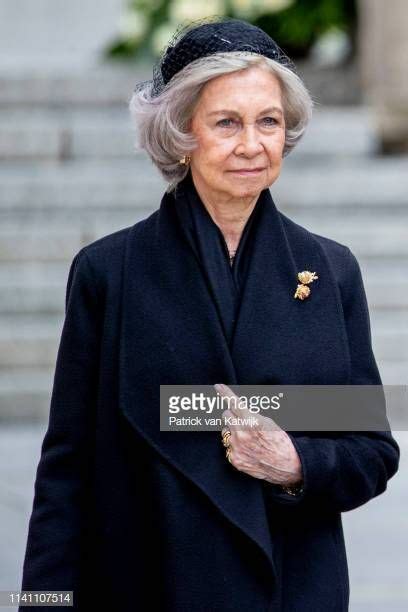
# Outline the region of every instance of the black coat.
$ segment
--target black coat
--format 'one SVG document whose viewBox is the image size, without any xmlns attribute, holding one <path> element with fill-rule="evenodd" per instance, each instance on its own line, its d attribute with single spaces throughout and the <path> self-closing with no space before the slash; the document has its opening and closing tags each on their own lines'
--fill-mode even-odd
<svg viewBox="0 0 408 612">
<path fill-rule="evenodd" d="M 74 609 L 129 612 L 158 609 L 164 612 L 248 612 L 342 612 L 347 611 L 350 585 L 340 513 L 358 507 L 385 491 L 388 479 L 398 470 L 399 448 L 390 433 L 290 432 L 302 462 L 305 491 L 298 497 L 289 496 L 274 485 L 245 474 L 227 463 L 219 432 L 160 432 L 159 427 L 159 384 L 382 384 L 372 349 L 367 303 L 359 265 L 349 248 L 333 240 L 309 232 L 277 210 L 272 198 L 259 228 L 231 347 L 227 344 L 219 316 L 194 253 L 180 231 L 170 194 L 164 196 L 159 209 L 145 219 L 81 248 L 72 261 L 67 283 L 66 315 L 58 351 L 49 420 L 37 472 L 21 589 L 74 590 Z M 310 296 L 304 300 L 294 299 L 299 270 L 315 271 L 320 278 L 312 283 Z"/>
</svg>

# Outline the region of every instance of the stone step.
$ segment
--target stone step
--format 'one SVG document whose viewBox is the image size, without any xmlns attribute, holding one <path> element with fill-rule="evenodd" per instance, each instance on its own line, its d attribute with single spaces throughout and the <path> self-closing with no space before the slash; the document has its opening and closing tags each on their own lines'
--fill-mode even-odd
<svg viewBox="0 0 408 612">
<path fill-rule="evenodd" d="M 375 336 L 372 331 L 372 339 L 373 351 L 377 361 L 403 361 L 408 362 L 408 325 L 406 325 L 404 329 L 395 330 L 391 333 L 385 332 L 384 333 L 377 329 Z M 408 323 L 408 314 L 406 318 L 406 323 Z"/>
<path fill-rule="evenodd" d="M 0 215 L 16 211 L 39 210 L 45 208 L 55 210 L 68 208 L 76 210 L 108 208 L 113 209 L 117 207 L 150 208 L 154 202 L 158 206 L 166 185 L 147 158 L 139 156 L 137 160 L 98 160 L 85 163 L 75 162 L 36 164 L 3 164 L 0 173 Z M 362 159 L 356 164 L 342 158 L 334 162 L 327 161 L 323 166 L 310 162 L 306 163 L 288 159 L 280 177 L 272 187 L 271 192 L 281 210 L 306 210 L 311 214 L 322 214 L 329 210 L 344 214 L 359 209 L 367 214 L 390 213 L 406 214 L 408 183 L 408 155 L 396 158 L 378 159 Z"/>
<path fill-rule="evenodd" d="M 22 74 L 23 69 L 34 78 L 45 70 L 61 70 L 69 67 L 71 71 L 87 70 L 91 73 L 92 68 L 101 58 L 102 51 L 108 41 L 117 34 L 120 16 L 125 8 L 125 0 L 106 0 L 102 3 L 97 0 L 70 0 L 69 4 L 61 0 L 42 0 L 34 4 L 31 0 L 20 0 L 16 2 L 5 0 L 1 4 L 0 39 L 0 68 L 2 72 L 9 70 L 15 75 Z"/>
<path fill-rule="evenodd" d="M 42 367 L 52 367 L 55 363 L 64 318 L 63 313 L 46 315 L 33 313 L 25 316 L 18 316 L 14 314 L 2 317 L 0 329 L 0 368 L 20 367 L 25 368 L 29 366 Z"/>
<path fill-rule="evenodd" d="M 127 208 L 82 209 L 77 211 L 67 209 L 47 209 L 10 211 L 0 216 L 0 266 L 10 261 L 30 262 L 41 261 L 69 261 L 79 246 L 84 246 L 97 239 L 118 230 L 128 227 L 150 215 L 155 208 Z M 406 213 L 397 214 L 366 215 L 361 218 L 351 213 L 347 215 L 347 220 L 340 223 L 338 215 L 329 214 L 325 211 L 319 216 L 314 212 L 307 215 L 305 210 L 291 211 L 280 209 L 293 220 L 316 234 L 335 240 L 347 246 L 355 253 L 362 265 L 375 269 L 382 265 L 385 273 L 392 269 L 407 268 L 407 257 L 408 205 Z"/>
<path fill-rule="evenodd" d="M 151 77 L 151 67 L 140 64 L 122 64 L 112 62 L 93 66 L 91 70 L 81 71 L 73 70 L 69 67 L 60 66 L 56 69 L 45 69 L 1 70 L 0 75 L 0 107 L 6 110 L 16 108 L 27 110 L 40 107 L 50 109 L 80 107 L 108 107 L 124 105 L 131 95 L 136 82 Z"/>
<path fill-rule="evenodd" d="M 60 228 L 29 228 L 20 228 L 15 230 L 5 229 L 3 226 L 0 230 L 0 261 L 1 265 L 6 265 L 6 262 L 26 262 L 31 263 L 41 261 L 47 262 L 60 261 L 58 260 L 67 261 L 78 250 L 83 246 L 83 236 L 80 228 L 74 229 L 66 229 L 61 224 Z M 86 239 L 90 234 L 85 234 Z"/>
<path fill-rule="evenodd" d="M 91 215 L 82 220 L 79 216 L 65 220 L 69 230 L 61 230 L 62 223 L 57 219 L 44 230 L 44 225 L 38 218 L 32 226 L 27 222 L 16 230 L 17 222 L 11 219 L 0 229 L 0 263 L 6 283 L 8 277 L 24 275 L 35 279 L 39 264 L 44 265 L 60 262 L 65 265 L 60 269 L 62 275 L 78 249 L 110 233 L 132 225 L 152 212 L 151 210 L 140 210 L 137 215 L 130 212 L 112 215 Z M 363 276 L 372 275 L 374 281 L 378 275 L 382 277 L 397 275 L 403 283 L 408 265 L 406 233 L 403 221 L 396 224 L 395 228 L 385 226 L 390 220 L 374 222 L 358 229 L 351 224 L 341 225 L 333 223 L 328 225 L 297 217 L 293 218 L 312 231 L 347 245 L 356 255 L 363 271 Z M 7 270 L 8 264 L 12 264 L 9 273 Z M 378 234 L 379 225 L 383 228 Z"/>
<path fill-rule="evenodd" d="M 136 133 L 131 121 L 126 102 L 124 102 L 116 107 L 108 108 L 65 108 L 61 109 L 49 108 L 35 108 L 29 113 L 22 108 L 3 109 L 0 119 L 0 159 L 9 160 L 44 159 L 101 158 L 134 157 L 134 145 Z M 321 159 L 328 155 L 343 156 L 368 156 L 376 149 L 376 138 L 370 110 L 366 107 L 331 107 L 316 110 L 303 139 L 291 156 L 316 156 Z"/>
<path fill-rule="evenodd" d="M 85 109 L 79 114 L 68 110 L 56 112 L 51 110 L 39 112 L 27 115 L 27 111 L 19 111 L 3 112 L 0 122 L 0 159 L 17 161 L 31 159 L 35 161 L 42 160 L 58 160 L 90 157 L 95 158 L 134 157 L 134 145 L 135 135 L 126 105 L 120 106 L 120 112 L 116 109 L 107 109 L 104 114 L 99 108 L 90 111 Z"/>
<path fill-rule="evenodd" d="M 54 368 L 10 368 L 0 370 L 0 421 L 45 421 L 48 415 L 52 389 Z"/>
<path fill-rule="evenodd" d="M 20 320 L 16 319 L 14 323 L 0 328 L 0 368 L 20 367 L 24 368 L 32 366 L 37 367 L 52 367 L 55 362 L 63 319 L 54 315 L 47 320 L 41 319 L 37 320 L 33 317 L 25 324 Z M 408 361 L 408 325 L 405 325 L 405 329 L 395 327 L 391 329 L 377 329 L 372 331 L 374 352 L 377 359 L 381 361 L 395 360 L 402 361 Z M 408 323 L 408 314 L 405 322 Z"/>
<path fill-rule="evenodd" d="M 90 208 L 97 212 L 100 208 L 113 209 L 126 207 L 134 210 L 151 206 L 152 202 L 160 202 L 165 186 L 158 173 L 153 172 L 152 163 L 147 159 L 143 158 L 114 163 L 107 161 L 96 161 L 85 164 L 74 162 L 39 164 L 2 164 L 0 172 L 0 215 L 30 210 L 36 215 L 42 209 L 51 209 L 55 213 L 62 209 L 69 209 L 77 215 Z"/>
<path fill-rule="evenodd" d="M 30 329 L 38 331 L 39 336 L 49 337 L 59 335 L 62 329 L 64 317 L 64 311 L 57 313 L 38 312 L 28 313 L 22 313 L 12 312 L 3 314 L 0 321 L 0 336 L 4 338 L 26 336 Z M 385 336 L 407 331 L 405 328 L 408 317 L 408 310 L 401 308 L 392 311 L 385 309 L 375 309 L 370 312 L 370 319 L 372 332 L 373 336 L 380 335 L 385 335 Z"/>
<path fill-rule="evenodd" d="M 0 369 L 0 422 L 15 421 L 45 421 L 48 417 L 54 372 L 54 367 L 24 368 L 18 368 Z M 406 385 L 408 381 L 408 361 L 397 361 L 391 360 L 378 362 L 383 384 L 392 385 Z"/>
<path fill-rule="evenodd" d="M 107 61 L 93 55 L 91 61 L 73 59 L 77 54 L 77 29 L 75 25 L 75 44 L 73 49 L 65 50 L 66 61 L 61 62 L 57 60 L 61 52 L 56 42 L 53 48 L 54 53 L 36 55 L 39 48 L 38 36 L 35 37 L 35 53 L 24 53 L 24 62 L 13 61 L 21 54 L 21 44 L 14 54 L 9 51 L 11 44 L 16 45 L 15 29 L 11 29 L 11 39 L 4 43 L 6 51 L 0 58 L 0 107 L 22 107 L 30 110 L 39 106 L 53 107 L 98 106 L 109 106 L 121 104 L 131 96 L 135 84 L 152 76 L 152 63 Z M 349 62 L 343 66 L 323 68 L 310 62 L 298 60 L 297 65 L 299 73 L 319 105 L 317 110 L 324 104 L 357 106 L 362 100 L 359 70 L 356 62 Z M 100 18 L 100 2 L 97 8 L 89 14 L 94 23 L 87 31 L 87 44 L 96 45 L 97 39 L 89 36 L 89 31 L 94 32 L 95 14 Z M 27 44 L 26 32 L 24 32 L 23 49 Z M 37 18 L 40 14 L 43 22 L 43 12 L 37 13 Z M 56 30 L 52 28 L 51 32 L 54 37 Z M 115 28 L 111 20 L 110 29 Z M 48 41 L 50 32 L 46 32 Z"/>
<path fill-rule="evenodd" d="M 64 304 L 64 296 L 69 265 L 65 263 L 32 262 L 22 265 L 17 262 L 11 262 L 0 267 L 0 291 L 2 295 L 0 306 L 0 313 L 61 312 Z M 401 308 L 408 308 L 408 294 L 406 287 L 405 269 L 401 267 L 400 269 L 394 269 L 381 273 L 380 269 L 372 271 L 363 277 L 370 308 L 396 309 Z"/>
<path fill-rule="evenodd" d="M 3 225 L 0 229 L 0 263 L 11 261 L 18 261 L 22 262 L 66 260 L 86 242 L 108 234 L 112 231 L 113 221 L 117 219 L 113 213 L 110 223 L 103 226 L 99 216 L 95 217 L 91 225 L 85 225 L 81 218 L 77 218 L 76 225 L 70 224 L 69 229 L 61 223 L 50 226 L 41 225 L 22 227 L 16 222 L 15 229 Z M 390 257 L 401 258 L 408 257 L 408 218 L 405 226 L 398 220 L 388 217 L 381 223 L 376 219 L 369 219 L 364 226 L 356 226 L 353 222 L 347 221 L 341 224 L 327 224 L 314 219 L 306 220 L 305 227 L 320 235 L 326 236 L 343 244 L 347 244 L 352 250 L 356 249 L 367 257 Z M 135 222 L 134 215 L 129 215 L 129 225 Z"/>
<path fill-rule="evenodd" d="M 350 159 L 341 157 L 326 158 L 325 163 L 317 164 L 312 157 L 303 160 L 293 157 L 289 164 L 285 165 L 278 180 L 271 188 L 271 194 L 276 196 L 280 209 L 300 210 L 305 209 L 310 214 L 320 208 L 320 214 L 325 214 L 330 209 L 342 218 L 351 211 L 363 214 L 373 214 L 398 211 L 406 215 L 408 178 L 408 156 L 390 158 L 362 158 L 355 162 Z"/>
<path fill-rule="evenodd" d="M 7 286 L 16 288 L 25 286 L 30 287 L 42 286 L 61 287 L 68 273 L 69 265 L 74 255 L 73 251 L 67 258 L 53 261 L 49 260 L 40 261 L 9 261 L 0 266 L 0 287 L 3 291 Z M 381 284 L 385 287 L 403 285 L 407 283 L 405 265 L 398 266 L 396 261 L 390 266 L 390 259 L 380 257 L 376 259 L 366 259 L 357 257 L 362 273 L 365 285 Z"/>
</svg>

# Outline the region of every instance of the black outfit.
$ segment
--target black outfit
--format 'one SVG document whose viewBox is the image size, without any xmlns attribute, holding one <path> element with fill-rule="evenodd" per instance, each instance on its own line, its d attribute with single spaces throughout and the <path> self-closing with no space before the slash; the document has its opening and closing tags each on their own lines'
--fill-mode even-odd
<svg viewBox="0 0 408 612">
<path fill-rule="evenodd" d="M 372 349 L 366 296 L 358 262 L 347 246 L 308 231 L 278 211 L 268 189 L 261 193 L 250 257 L 232 338 L 228 339 L 202 267 L 181 226 L 173 194 L 164 194 L 160 208 L 145 219 L 93 242 L 76 253 L 68 275 L 65 319 L 58 351 L 48 426 L 38 465 L 21 589 L 46 590 L 74 590 L 74 610 L 122 611 L 159 609 L 163 612 L 347 612 L 349 584 L 341 515 L 382 493 L 398 468 L 399 448 L 390 432 L 289 433 L 302 461 L 304 492 L 294 497 L 235 468 L 226 459 L 219 432 L 161 432 L 159 424 L 160 384 L 382 384 Z M 315 271 L 319 275 L 307 300 L 294 299 L 299 270 Z"/>
</svg>

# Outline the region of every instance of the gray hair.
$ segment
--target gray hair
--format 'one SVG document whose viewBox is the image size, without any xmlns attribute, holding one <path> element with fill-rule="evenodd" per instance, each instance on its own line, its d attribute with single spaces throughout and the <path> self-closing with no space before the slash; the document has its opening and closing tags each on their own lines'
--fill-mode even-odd
<svg viewBox="0 0 408 612">
<path fill-rule="evenodd" d="M 152 97 L 152 84 L 149 80 L 144 87 L 134 92 L 129 103 L 129 109 L 132 121 L 138 132 L 138 140 L 135 145 L 135 149 L 144 149 L 169 184 L 166 192 L 174 190 L 176 186 L 187 174 L 188 167 L 179 163 L 181 157 L 190 153 L 197 145 L 194 135 L 189 132 L 189 124 L 203 87 L 211 79 L 221 75 L 263 64 L 278 78 L 282 93 L 282 101 L 286 126 L 283 156 L 287 155 L 296 145 L 303 135 L 312 115 L 313 101 L 301 78 L 291 70 L 274 60 L 254 53 L 230 52 L 215 54 L 195 60 L 176 73 L 159 95 Z"/>
</svg>

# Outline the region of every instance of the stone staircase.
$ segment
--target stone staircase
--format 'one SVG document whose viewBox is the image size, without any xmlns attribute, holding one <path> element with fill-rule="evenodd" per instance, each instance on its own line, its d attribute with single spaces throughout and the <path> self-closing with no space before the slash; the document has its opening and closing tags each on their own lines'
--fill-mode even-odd
<svg viewBox="0 0 408 612">
<path fill-rule="evenodd" d="M 0 420 L 44 420 L 48 414 L 54 367 L 64 314 L 65 289 L 70 262 L 79 248 L 100 237 L 142 219 L 159 206 L 165 184 L 148 159 L 133 149 L 134 134 L 127 111 L 127 103 L 135 82 L 147 76 L 128 67 L 114 69 L 97 67 L 89 74 L 7 74 L 0 78 Z M 369 302 L 374 349 L 385 384 L 408 384 L 408 311 L 407 272 L 408 266 L 408 157 L 380 158 L 375 156 L 376 141 L 369 109 L 362 107 L 318 107 L 303 143 L 285 160 L 282 175 L 271 190 L 278 208 L 310 230 L 347 244 L 357 256 L 361 266 Z"/>
</svg>

